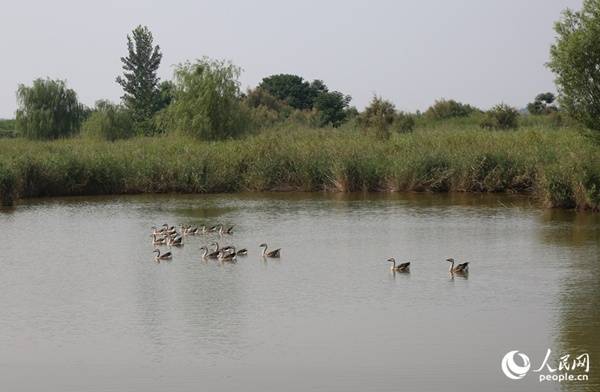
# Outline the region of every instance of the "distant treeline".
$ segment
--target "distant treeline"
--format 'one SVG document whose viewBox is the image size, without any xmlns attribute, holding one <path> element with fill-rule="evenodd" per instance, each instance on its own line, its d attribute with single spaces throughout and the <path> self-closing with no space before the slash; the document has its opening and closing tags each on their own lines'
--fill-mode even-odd
<svg viewBox="0 0 600 392">
<path fill-rule="evenodd" d="M 137 26 L 127 38 L 127 55 L 121 59 L 124 73 L 115 79 L 124 91 L 119 104 L 100 99 L 93 108 L 88 108 L 80 103 L 76 93 L 63 80 L 37 79 L 30 85 L 19 85 L 17 92 L 18 107 L 15 126 L 20 135 L 32 139 L 54 139 L 80 135 L 97 139 L 114 140 L 138 136 L 173 134 L 189 135 L 204 140 L 219 140 L 238 137 L 291 123 L 313 128 L 336 128 L 348 122 L 356 122 L 364 131 L 380 138 L 389 138 L 393 132 L 410 132 L 424 119 L 434 122 L 480 114 L 479 125 L 486 129 L 513 129 L 518 128 L 520 113 L 516 108 L 501 103 L 486 112 L 472 106 L 450 99 L 439 99 L 424 112 L 409 113 L 396 109 L 393 103 L 376 95 L 361 113 L 351 105 L 351 96 L 332 90 L 320 79 L 309 81 L 297 75 L 276 74 L 265 77 L 256 87 L 242 92 L 239 80 L 241 69 L 230 62 L 203 58 L 176 66 L 172 80 L 162 81 L 156 76 L 162 59 L 161 47 L 155 45 L 151 31 L 146 26 Z M 559 112 L 553 93 L 541 93 L 526 108 L 531 115 L 554 116 L 555 122 L 561 123 L 568 117 L 568 113 Z"/>
</svg>

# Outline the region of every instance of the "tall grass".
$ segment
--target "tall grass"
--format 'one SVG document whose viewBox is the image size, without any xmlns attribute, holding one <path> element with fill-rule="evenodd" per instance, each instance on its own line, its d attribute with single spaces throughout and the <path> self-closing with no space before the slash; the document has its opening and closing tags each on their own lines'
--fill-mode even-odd
<svg viewBox="0 0 600 392">
<path fill-rule="evenodd" d="M 189 192 L 193 193 L 280 190 L 325 191 L 510 192 L 526 193 L 537 197 L 548 206 L 599 210 L 600 206 L 600 149 L 574 129 L 544 129 L 532 127 L 515 131 L 486 131 L 478 129 L 422 130 L 406 134 L 395 134 L 388 140 L 377 140 L 352 129 L 302 129 L 290 127 L 280 130 L 272 130 L 243 139 L 214 142 L 203 142 L 182 136 L 171 136 L 129 139 L 112 143 L 85 139 L 69 139 L 53 141 L 29 141 L 21 139 L 5 139 L 0 142 L 0 198 L 5 201 L 23 197 L 161 192 Z"/>
</svg>

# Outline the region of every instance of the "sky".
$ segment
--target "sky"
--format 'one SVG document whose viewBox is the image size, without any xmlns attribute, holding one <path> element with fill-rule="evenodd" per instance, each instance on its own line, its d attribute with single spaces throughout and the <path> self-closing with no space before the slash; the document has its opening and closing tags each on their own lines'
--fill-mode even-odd
<svg viewBox="0 0 600 392">
<path fill-rule="evenodd" d="M 353 97 L 352 104 L 362 109 L 375 94 L 390 100 L 401 110 L 424 110 L 438 98 L 454 99 L 486 109 L 501 101 L 522 108 L 540 92 L 555 91 L 552 73 L 543 65 L 548 61 L 549 49 L 555 38 L 553 25 L 565 8 L 580 8 L 582 0 L 399 0 L 293 1 L 277 0 L 167 1 L 115 0 L 99 1 L 73 0 L 27 1 L 0 0 L 1 19 L 0 33 L 0 118 L 13 118 L 17 103 L 15 94 L 18 84 L 29 84 L 37 77 L 63 78 L 84 103 L 91 106 L 98 99 L 119 100 L 122 93 L 114 78 L 122 72 L 120 57 L 126 55 L 126 36 L 137 24 L 148 25 L 163 53 L 163 60 L 159 74 L 162 79 L 171 79 L 175 64 L 205 56 L 230 60 L 243 69 L 240 81 L 244 89 L 257 85 L 264 76 L 280 73 L 298 74 L 308 80 L 321 79 L 333 90 L 338 90 Z"/>
</svg>

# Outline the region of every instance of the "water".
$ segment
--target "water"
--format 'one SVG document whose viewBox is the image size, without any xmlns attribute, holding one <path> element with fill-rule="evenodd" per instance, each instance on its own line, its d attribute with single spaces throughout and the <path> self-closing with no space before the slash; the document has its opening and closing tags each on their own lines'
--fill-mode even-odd
<svg viewBox="0 0 600 392">
<path fill-rule="evenodd" d="M 396 391 L 401 390 L 460 391 L 599 391 L 600 353 L 600 215 L 540 209 L 521 198 L 458 195 L 333 195 L 284 193 L 266 195 L 150 196 L 33 200 L 0 213 L 3 242 L 0 264 L 0 389 L 8 391 L 273 391 Z M 149 234 L 150 226 L 165 223 L 235 223 L 236 234 L 221 241 L 249 248 L 251 254 L 232 265 L 201 261 L 199 247 L 211 241 L 206 236 L 190 237 L 170 262 L 154 263 Z M 500 370 L 500 360 L 510 349 L 528 353 L 533 369 L 540 366 L 549 347 L 553 366 L 561 353 L 588 353 L 592 356 L 589 382 L 538 382 L 538 373 L 529 372 L 523 380 L 511 381 Z M 472 262 L 470 276 L 450 279 L 446 257 Z M 262 242 L 283 248 L 281 259 L 262 260 L 257 245 Z M 387 257 L 413 262 L 410 274 L 391 274 Z"/>
</svg>

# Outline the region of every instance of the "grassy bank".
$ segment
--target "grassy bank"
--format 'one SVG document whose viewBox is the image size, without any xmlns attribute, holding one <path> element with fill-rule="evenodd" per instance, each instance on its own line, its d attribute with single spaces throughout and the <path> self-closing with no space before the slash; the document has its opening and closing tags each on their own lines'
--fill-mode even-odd
<svg viewBox="0 0 600 392">
<path fill-rule="evenodd" d="M 380 141 L 351 130 L 320 130 L 294 129 L 267 132 L 240 140 L 217 142 L 202 142 L 182 137 L 139 138 L 111 143 L 77 138 L 50 142 L 39 142 L 20 139 L 5 139 L 0 142 L 0 196 L 5 204 L 23 197 L 161 192 L 231 192 L 260 190 L 347 191 L 516 192 L 534 195 L 548 206 L 599 210 L 600 204 L 600 149 L 574 130 L 564 129 L 547 130 L 532 127 L 515 131 L 497 132 L 473 129 L 446 131 L 436 130 L 394 135 L 390 140 Z"/>
</svg>

